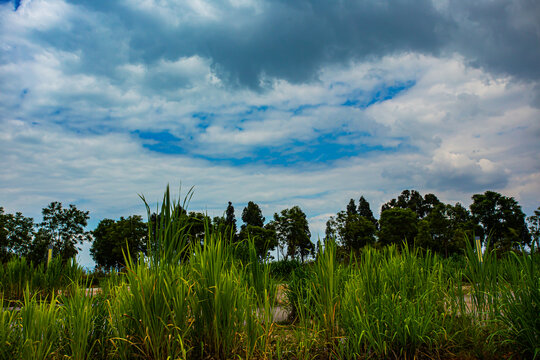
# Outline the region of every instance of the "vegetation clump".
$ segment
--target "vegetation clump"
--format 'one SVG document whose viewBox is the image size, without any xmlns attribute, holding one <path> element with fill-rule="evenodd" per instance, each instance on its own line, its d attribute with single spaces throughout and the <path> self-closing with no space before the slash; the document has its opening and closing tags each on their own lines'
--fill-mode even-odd
<svg viewBox="0 0 540 360">
<path fill-rule="evenodd" d="M 465 235 L 461 255 L 448 256 L 404 242 L 385 246 L 369 241 L 361 249 L 354 249 L 351 241 L 346 248 L 330 236 L 319 243 L 312 260 L 305 259 L 313 249 L 308 248 L 303 262 L 288 258 L 272 264 L 248 231 L 244 240 L 235 237 L 233 215 L 217 229 L 207 219 L 200 223 L 185 212 L 186 204 L 171 200 L 168 188 L 162 203 L 154 214 L 148 206 L 147 249 L 133 254 L 127 245 L 123 254 L 122 272 L 111 272 L 100 284 L 100 292 L 87 291 L 91 284 L 77 265 L 58 256 L 49 264 L 36 267 L 25 259 L 13 258 L 0 268 L 2 308 L 0 312 L 0 357 L 28 359 L 228 359 L 233 358 L 286 359 L 489 358 L 539 358 L 540 323 L 537 316 L 540 303 L 540 259 L 533 244 L 530 250 L 500 252 L 501 246 L 474 247 Z M 363 216 L 373 227 L 387 225 L 371 221 L 364 203 L 362 215 L 351 205 L 343 216 L 344 222 Z M 275 219 L 273 231 L 286 231 L 285 211 Z M 296 220 L 303 224 L 303 215 L 292 207 Z M 430 212 L 423 208 L 425 219 L 440 205 L 435 204 Z M 288 319 L 278 316 L 285 307 L 289 313 Z M 301 242 L 305 234 L 292 234 Z M 301 258 L 302 249 L 293 252 Z"/>
</svg>

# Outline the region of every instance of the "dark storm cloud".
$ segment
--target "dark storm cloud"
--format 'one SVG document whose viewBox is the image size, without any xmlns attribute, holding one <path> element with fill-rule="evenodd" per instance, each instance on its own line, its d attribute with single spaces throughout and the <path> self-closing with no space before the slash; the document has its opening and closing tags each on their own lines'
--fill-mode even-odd
<svg viewBox="0 0 540 360">
<path fill-rule="evenodd" d="M 196 16 L 178 14 L 178 24 L 172 24 L 151 13 L 114 1 L 71 1 L 93 16 L 73 20 L 74 31 L 67 32 L 58 29 L 39 34 L 41 39 L 65 50 L 82 52 L 83 62 L 78 70 L 114 76 L 115 67 L 125 62 L 151 64 L 163 59 L 172 61 L 182 57 L 197 55 L 211 59 L 215 71 L 229 83 L 257 87 L 262 75 L 280 78 L 293 82 L 302 82 L 316 78 L 318 70 L 325 65 L 363 60 L 401 52 L 416 52 L 436 55 L 445 52 L 462 54 L 473 65 L 527 79 L 540 79 L 540 48 L 538 22 L 540 15 L 538 2 L 530 0 L 513 2 L 501 1 L 450 2 L 446 7 L 436 7 L 428 0 L 413 1 L 403 0 L 393 2 L 373 1 L 288 1 L 263 3 L 261 11 L 234 7 L 218 2 L 214 5 L 219 13 L 217 19 L 203 19 L 193 20 Z M 171 8 L 172 12 L 182 12 L 177 8 Z"/>
<path fill-rule="evenodd" d="M 482 67 L 488 70 L 512 75 L 522 79 L 540 79 L 540 2 L 536 0 L 522 0 L 516 1 L 496 0 L 482 1 L 452 1 L 448 11 L 459 25 L 452 35 L 452 40 L 448 46 L 464 55 L 472 65 Z"/>
</svg>

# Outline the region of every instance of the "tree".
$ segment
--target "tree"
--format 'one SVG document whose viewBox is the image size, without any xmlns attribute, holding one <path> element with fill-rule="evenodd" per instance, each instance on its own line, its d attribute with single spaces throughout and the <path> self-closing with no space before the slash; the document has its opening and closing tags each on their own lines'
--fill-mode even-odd
<svg viewBox="0 0 540 360">
<path fill-rule="evenodd" d="M 43 228 L 39 228 L 35 233 L 32 242 L 31 248 L 28 254 L 28 259 L 37 265 L 43 263 L 47 261 L 48 253 L 48 248 L 51 243 L 51 237 L 49 233 Z"/>
<path fill-rule="evenodd" d="M 42 210 L 43 217 L 43 221 L 40 226 L 44 233 L 49 237 L 49 241 L 53 246 L 53 254 L 61 256 L 64 261 L 68 260 L 76 255 L 78 251 L 76 244 L 81 244 L 85 241 L 90 241 L 90 233 L 84 230 L 89 218 L 89 212 L 78 210 L 75 205 L 70 204 L 68 208 L 63 208 L 61 202 L 53 202 L 47 207 Z"/>
<path fill-rule="evenodd" d="M 103 219 L 92 233 L 94 239 L 90 251 L 92 257 L 98 266 L 108 269 L 114 268 L 118 269 L 125 266 L 124 256 L 128 256 L 128 252 L 132 258 L 136 258 L 137 254 L 140 252 L 146 253 L 146 246 L 148 231 L 147 224 L 142 221 L 142 216 L 134 215 L 127 218 L 122 217 L 117 221 L 109 219 Z"/>
<path fill-rule="evenodd" d="M 225 223 L 231 230 L 232 234 L 236 234 L 237 230 L 236 221 L 234 212 L 234 208 L 231 202 L 229 200 L 225 215 Z"/>
<path fill-rule="evenodd" d="M 0 260 L 3 262 L 7 261 L 11 256 L 27 256 L 31 248 L 32 241 L 34 234 L 34 223 L 32 218 L 23 216 L 21 212 L 17 212 L 15 215 L 11 214 L 5 214 L 4 209 L 0 206 Z"/>
<path fill-rule="evenodd" d="M 263 227 L 248 225 L 242 229 L 239 236 L 241 240 L 251 239 L 253 241 L 257 255 L 260 260 L 264 259 L 268 256 L 270 251 L 274 250 L 278 244 L 276 233 L 272 226 Z"/>
<path fill-rule="evenodd" d="M 314 245 L 310 239 L 311 234 L 310 233 L 307 219 L 305 214 L 297 205 L 289 209 L 282 210 L 280 214 L 275 213 L 273 222 L 270 226 L 275 229 L 277 238 L 280 245 L 284 247 L 286 244 L 287 248 L 286 258 L 290 257 L 295 258 L 299 255 L 303 263 L 307 256 L 314 253 Z"/>
<path fill-rule="evenodd" d="M 368 244 L 374 244 L 376 228 L 372 221 L 363 216 L 356 214 L 352 214 L 341 210 L 335 217 L 330 217 L 326 224 L 326 239 L 337 239 L 347 251 L 358 250 Z"/>
<path fill-rule="evenodd" d="M 370 205 L 368 201 L 362 196 L 361 196 L 359 200 L 358 211 L 358 215 L 363 217 L 370 221 L 377 227 L 378 223 L 373 214 L 370 208 Z"/>
<path fill-rule="evenodd" d="M 344 226 L 341 232 L 341 237 L 347 250 L 358 250 L 367 245 L 375 242 L 375 236 L 376 228 L 374 224 L 365 217 L 354 214 L 353 215 L 349 215 L 345 222 Z"/>
<path fill-rule="evenodd" d="M 379 236 L 379 243 L 382 245 L 398 244 L 399 246 L 404 241 L 408 241 L 410 244 L 414 240 L 417 234 L 418 219 L 416 213 L 410 209 L 404 209 L 399 207 L 386 209 L 382 213 L 379 222 L 380 227 Z"/>
<path fill-rule="evenodd" d="M 421 219 L 428 215 L 434 207 L 440 203 L 437 197 L 433 194 L 426 194 L 423 199 L 419 192 L 415 190 L 403 190 L 397 199 L 392 199 L 391 201 L 384 204 L 381 209 L 381 213 L 386 210 L 393 208 L 409 209 L 416 213 L 418 218 Z"/>
<path fill-rule="evenodd" d="M 347 206 L 346 210 L 347 214 L 354 215 L 358 214 L 357 213 L 357 211 L 355 203 L 353 199 L 350 199 L 350 200 Z"/>
<path fill-rule="evenodd" d="M 0 206 L 0 262 L 6 262 L 9 258 L 9 243 L 8 236 L 9 232 L 7 228 L 7 217 L 4 213 L 4 208 Z"/>
<path fill-rule="evenodd" d="M 244 223 L 243 227 L 250 225 L 254 226 L 263 227 L 265 219 L 262 214 L 262 210 L 260 208 L 255 202 L 249 201 L 247 206 L 243 209 L 242 216 L 242 220 Z"/>
<path fill-rule="evenodd" d="M 532 237 L 532 239 L 536 247 L 536 250 L 540 250 L 540 207 L 538 207 L 538 209 L 534 211 L 534 215 L 530 216 L 526 219 L 529 224 L 529 231 Z"/>
<path fill-rule="evenodd" d="M 198 242 L 203 243 L 205 236 L 205 232 L 208 224 L 208 230 L 210 230 L 211 220 L 207 215 L 201 212 L 189 212 L 186 219 L 187 223 L 188 237 L 190 242 Z"/>
<path fill-rule="evenodd" d="M 483 194 L 476 194 L 472 196 L 473 202 L 470 206 L 471 212 L 475 220 L 482 225 L 482 235 L 484 238 L 489 237 L 490 241 L 490 246 L 501 252 L 505 252 L 511 250 L 512 248 L 517 249 L 521 246 L 530 245 L 530 235 L 525 220 L 525 216 L 516 200 L 511 197 L 507 197 L 492 191 L 487 191 Z"/>
</svg>

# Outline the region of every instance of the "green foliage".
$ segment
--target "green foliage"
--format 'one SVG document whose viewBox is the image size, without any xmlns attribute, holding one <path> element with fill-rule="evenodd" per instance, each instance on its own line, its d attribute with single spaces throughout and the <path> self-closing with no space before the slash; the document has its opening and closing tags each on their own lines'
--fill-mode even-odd
<svg viewBox="0 0 540 360">
<path fill-rule="evenodd" d="M 292 275 L 295 270 L 302 266 L 302 263 L 296 259 L 281 259 L 283 260 L 272 262 L 270 265 L 270 272 L 273 278 L 279 280 L 288 281 Z"/>
<path fill-rule="evenodd" d="M 510 344 L 514 348 L 519 349 L 525 358 L 536 358 L 540 357 L 540 316 L 538 316 L 540 307 L 540 269 L 538 266 L 538 260 L 534 260 L 534 247 L 533 250 L 533 255 L 529 254 L 520 256 L 514 253 L 511 254 L 515 259 L 517 266 L 508 267 L 505 275 L 508 276 L 508 280 L 501 288 L 501 310 L 499 314 L 499 318 L 503 325 L 499 333 L 504 343 Z"/>
<path fill-rule="evenodd" d="M 49 239 L 53 246 L 53 252 L 55 256 L 59 255 L 65 262 L 76 255 L 78 251 L 76 245 L 91 240 L 90 233 L 84 230 L 89 218 L 89 212 L 78 210 L 75 205 L 70 204 L 68 208 L 63 208 L 61 202 L 52 202 L 47 207 L 42 210 L 43 218 L 43 222 L 39 225 Z"/>
<path fill-rule="evenodd" d="M 34 223 L 32 218 L 24 217 L 19 211 L 15 214 L 5 214 L 4 209 L 0 206 L 0 262 L 7 262 L 11 257 L 16 256 L 20 257 L 28 255 L 31 250 L 31 244 L 34 233 Z"/>
<path fill-rule="evenodd" d="M 146 253 L 146 249 L 148 230 L 146 223 L 142 222 L 142 217 L 135 215 L 127 218 L 122 217 L 117 221 L 109 219 L 103 219 L 92 233 L 94 239 L 90 251 L 92 257 L 98 266 L 108 269 L 114 268 L 118 269 L 125 266 L 125 255 L 129 253 L 132 256 L 137 256 L 139 252 Z"/>
<path fill-rule="evenodd" d="M 385 211 L 393 208 L 410 209 L 416 214 L 419 219 L 423 218 L 430 213 L 432 209 L 440 203 L 437 197 L 433 194 L 426 194 L 423 199 L 419 192 L 415 190 L 404 190 L 398 197 L 397 199 L 393 199 L 390 201 L 382 205 L 381 213 Z"/>
<path fill-rule="evenodd" d="M 368 201 L 362 196 L 361 196 L 359 200 L 358 211 L 358 215 L 363 217 L 372 222 L 375 226 L 376 228 L 378 223 L 374 216 L 370 208 L 370 205 Z"/>
<path fill-rule="evenodd" d="M 27 288 L 33 294 L 42 297 L 48 296 L 52 292 L 64 288 L 73 281 L 78 281 L 81 279 L 83 272 L 82 268 L 73 260 L 63 263 L 61 258 L 55 257 L 47 267 L 44 263 L 36 266 L 25 258 L 14 258 L 2 266 L 0 266 L 0 289 L 5 300 L 11 302 L 23 299 L 24 292 Z"/>
<path fill-rule="evenodd" d="M 29 288 L 24 293 L 24 301 L 19 312 L 17 324 L 17 334 L 20 338 L 20 346 L 18 350 L 19 358 L 24 359 L 36 359 L 43 360 L 51 358 L 60 348 L 60 336 L 61 330 L 58 323 L 60 309 L 57 305 L 57 299 L 53 294 L 48 302 L 42 302 L 31 296 Z"/>
<path fill-rule="evenodd" d="M 275 249 L 278 244 L 277 238 L 274 229 L 270 228 L 261 227 L 252 225 L 248 225 L 242 228 L 239 235 L 239 240 L 245 240 L 250 239 L 253 241 L 253 245 L 256 250 L 257 257 L 261 260 L 265 259 L 269 256 L 269 252 Z"/>
<path fill-rule="evenodd" d="M 537 251 L 540 250 L 540 206 L 538 209 L 534 211 L 534 215 L 531 216 L 527 218 L 527 221 L 529 225 L 529 231 L 532 237 L 533 243 L 533 245 Z"/>
<path fill-rule="evenodd" d="M 234 236 L 237 232 L 236 219 L 235 217 L 234 208 L 231 202 L 229 200 L 225 213 L 225 224 L 229 230 L 225 230 L 224 234 L 225 233 L 232 233 Z"/>
<path fill-rule="evenodd" d="M 305 214 L 297 205 L 291 208 L 282 210 L 280 214 L 274 213 L 274 219 L 271 224 L 272 228 L 275 229 L 278 240 L 281 247 L 287 246 L 287 257 L 296 258 L 294 257 L 300 256 L 302 263 L 308 255 L 312 255 L 314 252 L 314 245 L 310 239 L 311 234 L 310 233 L 307 219 Z"/>
<path fill-rule="evenodd" d="M 189 215 L 179 202 L 171 201 L 167 190 L 160 212 L 150 216 L 149 241 L 149 256 L 136 259 L 127 254 L 125 273 L 113 273 L 101 283 L 102 293 L 98 296 L 87 296 L 81 270 L 73 261 L 66 264 L 57 256 L 49 267 L 35 266 L 25 259 L 14 258 L 0 268 L 1 299 L 18 299 L 20 310 L 0 309 L 0 358 L 75 359 L 271 358 L 320 359 L 411 358 L 539 358 L 539 347 L 540 256 L 522 250 L 504 257 L 489 248 L 481 256 L 464 234 L 465 257 L 454 253 L 444 259 L 429 251 L 391 245 L 377 250 L 368 246 L 351 256 L 349 264 L 340 263 L 336 244 L 331 239 L 319 245 L 315 262 L 303 265 L 299 261 L 261 262 L 254 237 L 238 242 L 231 241 L 233 234 L 211 226 L 208 219 L 195 217 L 203 223 L 202 235 L 195 237 Z M 438 225 L 465 218 L 459 208 L 454 212 L 435 205 L 419 222 L 411 209 L 391 208 L 385 214 L 395 213 L 416 222 L 419 235 L 439 242 L 429 244 L 436 249 L 442 243 L 441 236 L 452 238 L 452 231 L 444 233 L 436 229 Z M 271 276 L 290 273 L 294 269 L 285 288 L 287 302 L 295 322 L 286 325 L 275 323 L 276 285 Z M 234 255 L 242 243 L 246 254 L 241 261 Z M 381 221 L 381 232 L 388 230 L 388 222 Z M 466 221 L 456 221 L 458 231 Z M 393 218 L 383 214 L 382 220 Z"/>
<path fill-rule="evenodd" d="M 59 317 L 63 318 L 63 326 L 65 338 L 67 354 L 71 359 L 78 360 L 93 359 L 93 349 L 98 343 L 98 339 L 93 335 L 97 330 L 93 328 L 97 325 L 97 321 L 98 312 L 93 310 L 96 302 L 94 296 L 86 296 L 85 288 L 81 288 L 77 282 L 72 282 L 70 286 L 70 291 L 59 299 L 63 306 L 60 309 Z"/>
<path fill-rule="evenodd" d="M 525 215 L 515 199 L 511 197 L 507 197 L 492 191 L 487 191 L 483 194 L 476 194 L 472 196 L 473 202 L 470 206 L 471 212 L 477 222 L 482 225 L 483 235 L 490 237 L 490 244 L 499 252 L 505 252 L 513 249 L 518 250 L 520 246 L 529 245 L 531 241 L 529 232 L 525 222 Z"/>
<path fill-rule="evenodd" d="M 265 219 L 262 214 L 262 210 L 260 208 L 255 202 L 249 201 L 247 206 L 243 209 L 242 216 L 242 220 L 244 223 L 243 227 L 250 225 L 254 226 L 263 227 Z"/>
<path fill-rule="evenodd" d="M 415 212 L 410 209 L 404 209 L 396 207 L 385 210 L 382 212 L 379 222 L 380 226 L 380 230 L 378 234 L 379 242 L 382 245 L 388 245 L 395 244 L 399 245 L 405 241 L 412 242 L 416 236 L 418 231 L 418 220 Z"/>
<path fill-rule="evenodd" d="M 296 321 L 300 316 L 300 320 L 302 320 L 309 316 L 308 311 L 313 308 L 313 300 L 310 295 L 311 291 L 311 287 L 314 282 L 314 274 L 308 266 L 305 264 L 294 269 L 287 284 L 286 295 L 289 313 L 289 320 Z"/>
<path fill-rule="evenodd" d="M 375 237 L 377 222 L 374 218 L 372 213 L 369 207 L 369 203 L 362 197 L 361 197 L 357 212 L 356 206 L 352 198 L 347 206 L 347 211 L 339 211 L 335 217 L 330 217 L 326 224 L 326 239 L 337 239 L 343 246 L 347 252 L 356 251 L 367 245 L 375 243 Z"/>
<path fill-rule="evenodd" d="M 149 205 L 143 196 L 140 196 L 144 203 L 147 209 L 148 221 L 148 243 L 147 254 L 149 255 L 154 266 L 156 266 L 160 263 L 172 264 L 177 263 L 188 256 L 189 232 L 189 224 L 185 215 L 185 209 L 193 193 L 191 188 L 188 192 L 182 204 L 178 201 L 171 198 L 168 184 L 160 207 L 158 204 L 158 215 L 152 215 Z"/>
<path fill-rule="evenodd" d="M 417 355 L 421 348 L 428 348 L 446 340 L 444 306 L 441 292 L 444 288 L 441 276 L 441 269 L 428 252 L 423 258 L 405 248 L 402 254 L 397 252 L 396 247 L 392 246 L 379 251 L 368 249 L 362 252 L 357 264 L 343 290 L 340 317 L 345 336 L 349 339 L 346 345 L 346 352 L 354 357 L 367 353 L 373 353 L 378 357 L 394 356 L 399 358 Z"/>
</svg>

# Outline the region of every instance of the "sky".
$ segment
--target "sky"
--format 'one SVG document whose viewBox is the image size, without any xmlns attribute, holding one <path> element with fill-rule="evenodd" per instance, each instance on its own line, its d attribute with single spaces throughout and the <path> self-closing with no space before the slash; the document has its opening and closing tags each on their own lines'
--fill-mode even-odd
<svg viewBox="0 0 540 360">
<path fill-rule="evenodd" d="M 307 214 L 313 239 L 323 236 L 327 218 L 344 209 L 349 200 L 365 197 L 378 218 L 381 205 L 408 188 L 437 195 L 443 202 L 470 205 L 472 194 L 493 190 L 515 198 L 528 216 L 540 206 L 540 4 L 535 0 L 394 0 L 328 0 L 185 0 L 0 0 L 0 207 L 41 220 L 41 210 L 54 200 L 90 212 L 89 231 L 102 219 L 146 213 L 140 194 L 155 206 L 169 183 L 178 198 L 194 187 L 190 209 L 219 217 L 232 200 L 238 221 L 248 200 L 259 204 L 267 221 L 278 211 L 297 205 Z M 87 243 L 78 257 L 83 265 L 92 266 Z"/>
</svg>

